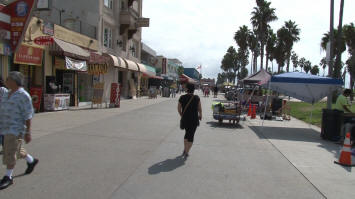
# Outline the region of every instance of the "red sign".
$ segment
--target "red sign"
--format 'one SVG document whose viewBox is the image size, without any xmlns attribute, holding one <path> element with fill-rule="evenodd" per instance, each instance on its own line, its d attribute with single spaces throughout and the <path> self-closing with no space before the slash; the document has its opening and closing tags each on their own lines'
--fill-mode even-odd
<svg viewBox="0 0 355 199">
<path fill-rule="evenodd" d="M 30 20 L 30 18 L 34 5 L 35 2 L 38 2 L 35 0 L 17 0 L 12 3 L 6 6 L 6 12 L 10 14 L 11 18 L 10 22 L 11 40 L 11 45 L 12 49 L 14 52 L 17 50 L 18 44 L 22 42 L 22 38 Z"/>
<path fill-rule="evenodd" d="M 114 107 L 119 108 L 120 106 L 120 100 L 121 90 L 121 86 L 117 83 L 112 83 L 111 86 L 110 104 L 111 105 Z"/>
<path fill-rule="evenodd" d="M 38 45 L 49 45 L 53 44 L 54 40 L 53 37 L 49 36 L 40 36 L 34 39 L 34 43 L 36 43 Z"/>
<path fill-rule="evenodd" d="M 43 49 L 33 47 L 29 46 L 21 45 L 19 49 L 15 55 L 14 59 L 14 63 L 18 64 L 35 65 L 41 66 L 42 64 L 43 53 Z"/>
<path fill-rule="evenodd" d="M 40 109 L 42 96 L 43 89 L 40 87 L 32 87 L 30 90 L 30 94 L 32 98 L 32 103 L 35 110 L 37 113 Z"/>
</svg>

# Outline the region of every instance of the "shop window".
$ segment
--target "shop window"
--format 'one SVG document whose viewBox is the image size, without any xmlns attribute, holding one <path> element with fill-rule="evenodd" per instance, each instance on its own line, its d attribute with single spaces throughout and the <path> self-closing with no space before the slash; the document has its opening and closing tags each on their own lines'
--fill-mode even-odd
<svg viewBox="0 0 355 199">
<path fill-rule="evenodd" d="M 110 28 L 105 28 L 104 31 L 104 46 L 108 48 L 112 48 L 112 29 Z"/>
<path fill-rule="evenodd" d="M 112 9 L 113 7 L 113 0 L 104 0 L 104 4 L 107 8 Z"/>
</svg>

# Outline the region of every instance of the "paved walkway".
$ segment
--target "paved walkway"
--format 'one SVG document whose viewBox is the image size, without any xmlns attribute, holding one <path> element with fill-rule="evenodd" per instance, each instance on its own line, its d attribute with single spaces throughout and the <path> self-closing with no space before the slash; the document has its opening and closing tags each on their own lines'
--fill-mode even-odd
<svg viewBox="0 0 355 199">
<path fill-rule="evenodd" d="M 318 145 L 327 146 L 333 144 L 324 142 L 311 133 L 301 136 L 304 128 L 299 128 L 300 132 L 292 133 L 283 129 L 279 131 L 260 129 L 259 121 L 245 121 L 237 128 L 227 124 L 220 126 L 213 120 L 211 108 L 212 98 L 202 98 L 204 118 L 197 132 L 191 155 L 187 160 L 181 159 L 183 132 L 178 128 L 179 118 L 176 111 L 177 99 L 160 98 L 156 100 L 141 99 L 133 101 L 124 101 L 121 109 L 99 109 L 37 114 L 34 120 L 33 128 L 34 142 L 26 146 L 27 150 L 40 159 L 39 167 L 29 176 L 20 176 L 25 168 L 25 162 L 19 161 L 15 171 L 15 184 L 8 189 L 0 191 L 0 198 L 18 198 L 35 199 L 48 198 L 139 199 L 207 199 L 264 198 L 346 198 L 354 193 L 353 189 L 348 189 L 339 183 L 342 177 L 339 173 L 347 173 L 349 182 L 354 176 L 340 167 L 333 165 L 334 155 Z M 322 161 L 313 167 L 308 167 L 317 161 L 311 159 L 319 155 Z M 324 167 L 332 167 L 334 172 L 326 176 Z M 322 162 L 330 153 L 332 157 L 327 164 Z M 274 125 L 284 124 L 288 126 L 300 124 L 283 122 Z M 338 194 L 330 193 L 332 185 Z"/>
<path fill-rule="evenodd" d="M 292 117 L 291 121 L 265 121 L 263 128 L 261 119 L 252 120 L 248 119 L 246 123 L 259 137 L 261 139 L 266 139 L 296 168 L 324 195 L 328 198 L 332 198 L 336 199 L 341 198 L 355 198 L 355 174 L 352 170 L 352 168 L 343 167 L 333 163 L 339 157 L 339 153 L 342 147 L 332 142 L 320 139 L 320 133 L 321 129 L 315 126 L 312 126 Z"/>
</svg>

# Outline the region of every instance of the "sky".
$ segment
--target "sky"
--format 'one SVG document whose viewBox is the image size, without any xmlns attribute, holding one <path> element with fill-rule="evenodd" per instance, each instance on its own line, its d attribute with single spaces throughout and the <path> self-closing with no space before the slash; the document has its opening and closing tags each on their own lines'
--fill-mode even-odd
<svg viewBox="0 0 355 199">
<path fill-rule="evenodd" d="M 220 66 L 222 58 L 230 46 L 237 48 L 236 44 L 233 38 L 235 33 L 241 25 L 246 25 L 251 29 L 250 19 L 252 10 L 256 5 L 255 0 L 143 0 L 143 17 L 150 18 L 150 28 L 143 28 L 143 42 L 156 51 L 160 55 L 170 58 L 177 58 L 184 63 L 184 67 L 196 67 L 201 64 L 203 77 L 212 78 L 216 78 L 218 73 L 221 72 Z M 325 56 L 325 52 L 321 50 L 320 45 L 323 34 L 329 31 L 330 7 L 330 0 L 271 0 L 271 7 L 276 8 L 276 13 L 278 20 L 270 24 L 275 33 L 286 21 L 290 20 L 295 21 L 301 30 L 300 41 L 294 45 L 294 50 L 299 56 L 311 61 L 313 65 L 319 65 L 321 58 Z M 343 24 L 355 23 L 355 0 L 345 0 Z M 335 13 L 334 24 L 336 29 L 338 24 L 339 14 L 340 0 L 335 0 Z M 274 71 L 278 67 L 274 62 Z M 344 59 L 347 59 L 347 52 L 345 52 Z"/>
</svg>

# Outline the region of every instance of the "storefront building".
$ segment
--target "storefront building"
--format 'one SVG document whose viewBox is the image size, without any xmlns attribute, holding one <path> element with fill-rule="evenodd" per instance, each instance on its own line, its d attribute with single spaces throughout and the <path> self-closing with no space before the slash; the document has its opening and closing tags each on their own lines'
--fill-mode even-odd
<svg viewBox="0 0 355 199">
<path fill-rule="evenodd" d="M 9 61 L 11 53 L 10 47 L 7 42 L 1 42 L 0 40 L 0 77 L 5 81 L 6 78 L 9 70 Z"/>
</svg>

